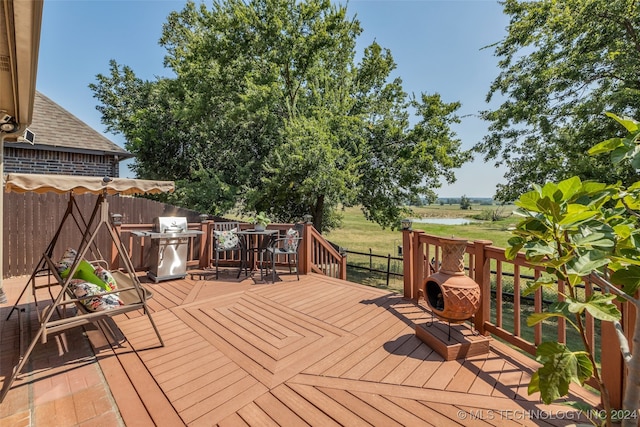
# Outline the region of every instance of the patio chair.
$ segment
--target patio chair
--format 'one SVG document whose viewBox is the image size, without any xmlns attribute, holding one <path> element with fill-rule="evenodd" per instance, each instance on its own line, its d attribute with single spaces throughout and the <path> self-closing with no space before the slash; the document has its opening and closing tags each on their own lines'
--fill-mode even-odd
<svg viewBox="0 0 640 427">
<path fill-rule="evenodd" d="M 278 256 L 286 256 L 290 275 L 292 272 L 292 266 L 295 262 L 297 280 L 299 280 L 299 272 L 300 268 L 299 261 L 299 252 L 302 240 L 303 239 L 302 234 L 304 228 L 303 224 L 296 224 L 294 228 L 290 228 L 286 233 L 285 237 L 274 239 L 269 247 L 265 251 L 268 255 L 268 262 L 272 271 L 272 281 L 275 282 L 276 266 L 276 260 Z"/>
<path fill-rule="evenodd" d="M 219 262 L 221 253 L 225 253 L 225 259 L 227 259 L 226 254 L 230 252 L 234 252 L 241 251 L 242 239 L 240 239 L 236 233 L 240 230 L 239 222 L 216 222 L 214 225 L 214 240 L 215 262 L 215 266 L 216 280 L 219 276 Z"/>
</svg>

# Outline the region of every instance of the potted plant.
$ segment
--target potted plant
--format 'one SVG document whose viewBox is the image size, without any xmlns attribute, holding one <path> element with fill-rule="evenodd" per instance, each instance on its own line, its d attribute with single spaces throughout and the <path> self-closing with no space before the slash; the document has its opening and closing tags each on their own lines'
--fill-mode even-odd
<svg viewBox="0 0 640 427">
<path fill-rule="evenodd" d="M 264 231 L 266 228 L 271 222 L 271 220 L 269 219 L 264 211 L 260 211 L 255 217 L 251 218 L 251 221 L 254 225 L 255 230 L 258 231 Z"/>
</svg>

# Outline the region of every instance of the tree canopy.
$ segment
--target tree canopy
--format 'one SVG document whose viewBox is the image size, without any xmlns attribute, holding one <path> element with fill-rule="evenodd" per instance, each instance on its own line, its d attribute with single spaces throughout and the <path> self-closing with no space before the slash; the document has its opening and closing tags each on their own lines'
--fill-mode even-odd
<svg viewBox="0 0 640 427">
<path fill-rule="evenodd" d="M 357 19 L 348 17 L 346 8 L 324 0 L 215 0 L 211 8 L 188 1 L 183 10 L 169 14 L 159 43 L 168 50 L 163 62 L 176 76 L 147 82 L 136 77 L 134 71 L 111 60 L 109 76 L 100 74 L 91 86 L 108 130 L 124 134 L 127 149 L 136 155 L 134 170 L 140 178 L 175 179 L 178 187 L 173 202 L 212 214 L 223 214 L 236 205 L 247 211 L 264 211 L 277 221 L 296 221 L 310 213 L 317 229 L 328 229 L 338 224 L 337 207 L 360 204 L 367 218 L 386 226 L 395 226 L 405 213 L 405 204 L 422 196 L 434 201 L 441 179 L 454 182 L 453 170 L 471 158 L 449 126 L 457 121 L 458 102 L 445 103 L 438 94 L 409 95 L 403 91 L 401 78 L 391 78 L 395 65 L 391 52 L 375 42 L 366 48 L 357 63 L 355 44 L 362 29 Z"/>
<path fill-rule="evenodd" d="M 501 71 L 490 88 L 486 101 L 499 97 L 502 103 L 495 109 L 481 112 L 482 117 L 490 123 L 489 133 L 475 148 L 484 154 L 485 159 L 508 166 L 507 183 L 499 186 L 497 198 L 504 202 L 513 200 L 530 189 L 530 183 L 543 184 L 548 181 L 559 181 L 575 175 L 584 180 L 593 179 L 610 183 L 620 180 L 628 184 L 637 180 L 636 171 L 621 164 L 614 168 L 602 158 L 589 157 L 584 154 L 591 146 L 620 131 L 604 114 L 605 110 L 633 117 L 640 116 L 640 82 L 638 71 L 640 67 L 640 2 L 633 0 L 543 0 L 534 1 L 504 0 L 504 13 L 511 17 L 507 36 L 494 46 Z"/>
</svg>

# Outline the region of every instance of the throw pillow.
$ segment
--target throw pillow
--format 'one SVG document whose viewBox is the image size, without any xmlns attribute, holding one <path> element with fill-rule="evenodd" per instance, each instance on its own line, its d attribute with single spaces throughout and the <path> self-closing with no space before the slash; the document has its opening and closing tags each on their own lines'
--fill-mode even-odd
<svg viewBox="0 0 640 427">
<path fill-rule="evenodd" d="M 107 270 L 100 266 L 97 266 L 94 271 L 94 274 L 103 282 L 108 286 L 108 291 L 116 290 L 117 284 L 114 278 L 111 273 Z"/>
<path fill-rule="evenodd" d="M 237 247 L 239 242 L 236 227 L 235 229 L 220 231 L 214 231 L 216 238 L 216 248 L 222 250 L 229 250 Z"/>
<path fill-rule="evenodd" d="M 92 283 L 100 287 L 105 291 L 110 291 L 112 290 L 108 284 L 95 274 L 94 268 L 90 263 L 85 260 L 81 260 L 73 277 L 75 279 L 81 279 L 86 282 Z M 70 272 L 71 267 L 77 256 L 77 251 L 69 247 L 58 264 L 57 265 L 58 270 L 62 278 L 67 278 Z"/>
<path fill-rule="evenodd" d="M 125 304 L 115 295 L 113 294 L 106 295 L 102 295 L 104 291 L 102 288 L 92 283 L 86 282 L 80 279 L 73 279 L 70 283 L 70 288 L 75 296 L 80 299 L 84 307 L 93 312 L 107 310 L 119 307 Z"/>
<path fill-rule="evenodd" d="M 297 230 L 291 228 L 287 230 L 285 240 L 283 245 L 286 252 L 297 252 L 299 234 Z"/>
</svg>

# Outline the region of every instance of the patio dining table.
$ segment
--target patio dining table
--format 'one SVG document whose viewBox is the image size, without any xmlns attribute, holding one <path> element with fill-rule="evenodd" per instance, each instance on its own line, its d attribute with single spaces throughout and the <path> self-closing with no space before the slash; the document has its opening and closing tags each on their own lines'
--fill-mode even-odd
<svg viewBox="0 0 640 427">
<path fill-rule="evenodd" d="M 257 270 L 258 264 L 260 261 L 260 278 L 262 281 L 264 277 L 263 270 L 263 265 L 264 261 L 262 257 L 266 249 L 272 241 L 278 234 L 278 230 L 262 230 L 248 229 L 238 231 L 237 234 L 241 240 L 241 245 L 242 249 L 240 269 L 238 273 L 238 278 L 243 270 L 252 272 Z"/>
</svg>

